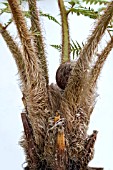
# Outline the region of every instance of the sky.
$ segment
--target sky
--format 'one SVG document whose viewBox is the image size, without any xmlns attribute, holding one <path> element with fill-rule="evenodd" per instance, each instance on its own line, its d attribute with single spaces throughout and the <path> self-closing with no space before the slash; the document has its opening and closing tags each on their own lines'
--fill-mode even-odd
<svg viewBox="0 0 113 170">
<path fill-rule="evenodd" d="M 24 154 L 22 149 L 18 143 L 22 135 L 23 128 L 20 113 L 22 112 L 23 106 L 21 99 L 22 96 L 20 90 L 19 83 L 19 79 L 17 70 L 16 65 L 10 52 L 1 36 L 0 37 L 0 169 L 5 170 L 9 169 L 12 170 L 22 170 L 22 165 L 25 161 Z M 95 155 L 93 161 L 91 161 L 90 165 L 93 166 L 103 167 L 107 170 L 112 170 L 113 164 L 113 122 L 112 124 L 113 116 L 113 75 L 112 77 L 113 71 L 113 49 L 105 64 L 101 74 L 99 78 L 98 85 L 98 90 L 99 98 L 98 96 L 95 109 L 92 115 L 88 133 L 90 134 L 94 130 L 98 130 L 99 132 L 95 147 Z M 46 50 L 48 61 L 49 72 L 50 78 L 50 83 L 55 82 L 55 73 L 59 65 L 60 61 L 60 53 L 56 50 L 51 47 L 50 48 L 50 44 L 61 44 L 61 29 L 59 25 L 55 23 L 44 18 L 41 18 L 41 23 L 45 42 L 46 46 Z M 81 42 L 86 40 L 92 29 L 94 21 L 82 16 L 78 17 L 70 15 L 69 19 L 70 27 L 70 34 L 72 39 Z M 57 4 L 57 0 L 43 0 L 38 3 L 40 9 L 46 13 L 50 13 L 59 19 L 59 13 Z M 15 29 L 12 24 L 9 28 L 12 35 L 16 38 Z M 0 22 L 7 20 L 8 16 L 4 15 L 2 18 L 0 15 Z M 103 42 L 107 41 L 107 36 L 105 36 Z M 102 47 L 100 44 L 100 50 Z"/>
</svg>

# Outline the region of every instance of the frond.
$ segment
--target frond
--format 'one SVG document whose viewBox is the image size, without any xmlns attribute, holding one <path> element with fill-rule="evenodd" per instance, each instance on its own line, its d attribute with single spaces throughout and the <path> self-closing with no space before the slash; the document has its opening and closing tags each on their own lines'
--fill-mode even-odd
<svg viewBox="0 0 113 170">
<path fill-rule="evenodd" d="M 45 78 L 48 85 L 48 73 L 47 64 L 45 52 L 43 40 L 43 37 L 41 31 L 40 23 L 39 19 L 38 15 L 39 16 L 36 3 L 36 0 L 28 0 L 29 8 L 30 17 L 31 23 L 31 29 L 34 35 L 34 42 L 36 54 L 38 59 L 39 59 L 41 63 L 40 67 L 42 67 L 43 75 Z"/>
<path fill-rule="evenodd" d="M 45 17 L 52 21 L 53 21 L 61 26 L 61 25 L 56 18 L 49 14 L 45 13 L 44 14 L 41 10 L 40 12 L 39 10 L 40 16 Z"/>
<path fill-rule="evenodd" d="M 4 5 L 4 7 L 2 8 L 0 8 L 0 14 L 1 16 L 4 12 L 9 13 L 11 12 L 9 6 L 8 2 L 0 2 L 0 4 Z"/>
<path fill-rule="evenodd" d="M 72 6 L 76 5 L 74 4 L 79 4 L 80 6 L 80 0 L 70 0 L 68 3 Z"/>
<path fill-rule="evenodd" d="M 76 13 L 77 16 L 81 15 L 86 16 L 90 18 L 94 19 L 98 18 L 99 14 L 97 10 L 96 12 L 93 8 L 88 7 L 90 8 L 84 7 L 80 5 L 81 6 L 77 6 L 69 9 L 69 12 L 73 14 L 74 13 Z"/>
<path fill-rule="evenodd" d="M 80 52 L 81 51 L 83 46 L 84 46 L 83 42 L 81 46 L 78 41 L 75 41 L 71 40 L 70 47 L 71 55 L 72 53 L 72 58 L 74 59 L 79 56 Z M 51 45 L 51 46 L 60 52 L 61 52 L 62 48 L 62 46 L 60 45 Z"/>
<path fill-rule="evenodd" d="M 110 2 L 107 0 L 81 0 L 87 4 L 90 3 L 90 6 L 92 4 L 96 5 L 97 4 L 101 5 L 104 4 L 104 5 Z"/>
<path fill-rule="evenodd" d="M 84 45 L 83 42 L 81 46 L 78 41 L 75 41 L 75 43 L 72 39 L 71 42 L 72 40 L 71 45 L 71 51 L 73 59 L 75 59 L 75 53 L 77 57 L 79 56 L 80 52 L 82 49 Z"/>
<path fill-rule="evenodd" d="M 51 45 L 52 47 L 56 49 L 60 52 L 61 52 L 62 48 L 62 46 L 60 45 Z"/>
<path fill-rule="evenodd" d="M 70 41 L 69 32 L 69 28 L 67 18 L 68 14 L 67 16 L 67 12 L 65 8 L 63 0 L 58 0 L 59 9 L 60 9 L 61 20 L 62 22 L 61 21 L 62 25 L 62 50 L 61 59 L 61 63 L 63 63 L 69 61 L 70 61 Z"/>
</svg>

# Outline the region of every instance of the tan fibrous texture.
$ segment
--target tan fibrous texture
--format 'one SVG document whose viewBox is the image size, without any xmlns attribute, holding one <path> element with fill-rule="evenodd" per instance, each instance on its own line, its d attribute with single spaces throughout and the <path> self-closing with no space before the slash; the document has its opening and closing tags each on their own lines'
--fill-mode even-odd
<svg viewBox="0 0 113 170">
<path fill-rule="evenodd" d="M 84 143 L 84 147 L 82 151 L 80 153 L 79 151 L 79 156 L 77 157 L 77 161 L 79 165 L 80 163 L 81 170 L 86 168 L 88 164 L 94 157 L 94 147 L 98 132 L 97 131 L 93 131 L 93 133 L 89 136 L 87 136 Z"/>
<path fill-rule="evenodd" d="M 57 112 L 60 108 L 60 105 L 62 97 L 63 92 L 57 85 L 52 83 L 49 87 L 49 98 L 50 106 L 52 113 L 53 113 Z"/>
<path fill-rule="evenodd" d="M 68 103 L 63 101 L 61 104 L 61 112 L 65 113 L 65 117 L 67 125 L 67 138 L 69 141 L 69 157 L 72 159 L 76 161 L 80 152 L 84 149 L 84 143 L 87 135 L 87 131 L 89 122 L 87 117 L 87 113 L 85 113 L 83 109 L 78 107 L 78 108 L 75 114 L 77 115 L 75 116 L 74 117 L 71 113 L 70 108 L 67 104 Z"/>
<path fill-rule="evenodd" d="M 30 158 L 28 152 L 28 145 L 26 139 L 25 134 L 23 134 L 19 143 L 20 145 L 24 150 L 25 155 L 25 159 L 28 165 L 30 165 Z"/>
<path fill-rule="evenodd" d="M 96 87 L 98 78 L 105 62 L 108 56 L 108 55 L 112 49 L 113 47 L 113 38 L 112 36 L 110 41 L 109 41 L 104 49 L 98 57 L 98 58 L 93 68 L 91 69 L 88 82 L 89 86 L 89 88 L 87 90 L 86 94 L 89 94 L 91 100 L 92 99 L 93 99 L 92 104 L 91 106 L 90 101 L 89 102 L 90 106 L 88 111 L 89 115 L 89 118 L 93 110 L 95 105 L 96 93 L 93 92 L 96 91 Z M 85 98 L 85 95 L 84 96 Z"/>
<path fill-rule="evenodd" d="M 86 88 L 86 89 L 82 96 L 82 106 L 83 104 L 86 111 L 87 111 L 87 114 L 89 117 L 90 120 L 90 116 L 94 108 L 97 96 L 96 89 L 97 89 L 96 85 L 97 87 L 97 81 L 101 71 L 106 60 L 108 56 L 108 55 L 112 49 L 113 47 L 113 38 L 112 36 L 110 41 L 109 41 L 104 49 L 98 57 L 97 60 L 94 65 L 91 69 L 89 73 L 89 76 L 87 82 L 88 80 L 88 88 Z M 86 97 L 87 95 L 87 100 L 85 99 Z"/>
<path fill-rule="evenodd" d="M 61 59 L 61 63 L 64 63 L 70 61 L 70 41 L 69 30 L 68 19 L 67 12 L 65 8 L 63 0 L 58 0 L 59 9 L 60 9 L 61 20 L 62 22 L 61 21 L 62 25 L 62 50 Z"/>
<path fill-rule="evenodd" d="M 85 88 L 87 88 L 87 81 L 89 74 L 90 68 L 91 70 L 92 57 L 97 46 L 100 40 L 106 29 L 108 24 L 112 17 L 113 13 L 113 1 L 112 1 L 107 8 L 104 13 L 99 20 L 96 25 L 93 32 L 92 33 L 83 49 L 80 54 L 80 56 L 78 60 L 75 64 L 75 68 L 74 66 L 71 73 L 71 75 L 69 78 L 68 84 L 66 89 L 65 90 L 64 95 L 66 99 L 67 97 L 68 102 L 75 108 L 76 111 L 77 104 L 78 104 L 83 93 Z"/>
<path fill-rule="evenodd" d="M 55 147 L 56 141 L 57 127 L 55 124 L 54 117 L 55 119 L 55 114 L 56 113 L 52 114 L 50 118 L 48 119 L 47 130 L 45 141 L 44 152 L 44 157 L 47 161 L 51 168 L 53 168 L 55 164 L 54 165 L 55 155 Z"/>
<path fill-rule="evenodd" d="M 95 102 L 95 99 L 96 95 L 92 90 L 89 95 L 88 93 L 89 96 L 87 96 L 87 101 L 84 94 L 83 98 L 84 97 L 82 100 L 82 105 L 78 105 L 78 106 L 75 112 L 73 108 L 69 105 L 67 100 L 63 98 L 61 102 L 61 105 L 60 110 L 63 114 L 63 115 L 67 121 L 67 125 L 68 133 L 67 135 L 69 140 L 69 154 L 72 159 L 76 160 L 79 154 L 84 148 L 84 143 L 87 136 L 87 132 L 90 119 L 90 116 L 86 113 L 88 113 L 91 106 L 94 106 Z M 93 97 L 92 94 L 93 94 L 94 94 Z M 92 97 L 91 99 L 91 95 Z M 74 115 L 73 113 L 74 111 Z"/>
<path fill-rule="evenodd" d="M 45 52 L 43 38 L 41 30 L 40 22 L 39 17 L 39 12 L 37 8 L 36 0 L 28 0 L 30 13 L 31 19 L 31 29 L 33 34 L 35 49 L 37 57 L 40 61 L 41 62 L 40 67 L 42 67 L 42 69 L 43 73 L 42 73 L 45 78 L 47 82 L 48 85 L 48 73 L 47 64 Z"/>
<path fill-rule="evenodd" d="M 107 44 L 106 46 L 99 56 L 94 66 L 91 71 L 90 80 L 89 85 L 90 83 L 91 88 L 95 87 L 96 83 L 101 71 L 106 60 L 108 56 L 108 55 L 112 49 L 113 47 L 113 35 L 110 40 Z"/>
<path fill-rule="evenodd" d="M 46 159 L 48 163 L 52 168 L 53 169 L 55 168 L 57 163 L 56 161 L 58 160 L 57 157 L 56 151 L 57 152 L 56 146 L 57 140 L 57 135 L 59 126 L 62 127 L 63 127 L 64 120 L 61 117 L 63 116 L 61 112 L 59 115 L 60 104 L 62 99 L 63 90 L 60 89 L 57 85 L 52 83 L 49 87 L 49 91 L 48 89 L 49 95 L 50 111 L 50 116 L 48 120 L 47 127 L 47 131 L 45 140 L 44 155 L 44 159 Z"/>
<path fill-rule="evenodd" d="M 106 29 L 112 17 L 113 13 L 113 1 L 111 1 L 108 6 L 103 15 L 101 16 L 94 29 L 86 44 L 80 54 L 80 56 L 77 61 L 73 67 L 71 74 L 69 78 L 68 83 L 65 90 L 64 89 L 63 99 L 61 102 L 61 111 L 64 115 L 64 117 L 66 117 L 68 127 L 69 139 L 73 139 L 70 144 L 74 143 L 72 144 L 70 148 L 71 149 L 70 153 L 73 158 L 77 156 L 79 152 L 84 146 L 84 141 L 85 135 L 87 131 L 89 123 L 91 111 L 93 108 L 95 104 L 96 93 L 95 92 L 95 88 L 90 88 L 90 86 L 89 81 L 91 77 L 90 76 L 91 65 L 93 62 L 93 56 L 94 52 Z"/>
<path fill-rule="evenodd" d="M 11 36 L 6 29 L 6 28 L 3 27 L 1 23 L 0 26 L 0 30 L 2 31 L 0 31 L 2 36 L 10 50 L 13 56 L 15 61 L 18 68 L 18 71 L 20 78 L 22 90 L 22 92 L 25 88 L 27 81 L 25 70 L 25 66 L 24 65 L 22 53 L 17 44 Z"/>
<path fill-rule="evenodd" d="M 42 70 L 40 67 L 40 62 L 36 55 L 35 50 L 32 45 L 32 37 L 28 31 L 26 24 L 17 0 L 13 1 L 12 0 L 8 0 L 13 16 L 21 41 L 23 48 L 24 56 L 23 54 L 23 59 L 25 66 L 26 75 L 27 79 L 27 86 L 24 94 L 25 96 L 26 101 L 27 105 L 27 109 L 29 114 L 29 118 L 31 122 L 32 127 L 35 139 L 35 141 L 41 151 L 43 150 L 44 140 L 46 128 L 46 120 L 48 116 L 48 99 L 46 85 L 46 81 L 42 74 Z"/>
</svg>

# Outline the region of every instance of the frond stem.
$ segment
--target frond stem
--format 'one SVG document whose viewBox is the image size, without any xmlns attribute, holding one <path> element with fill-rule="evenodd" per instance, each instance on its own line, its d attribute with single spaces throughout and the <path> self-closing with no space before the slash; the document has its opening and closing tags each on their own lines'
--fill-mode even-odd
<svg viewBox="0 0 113 170">
<path fill-rule="evenodd" d="M 70 42 L 69 29 L 67 15 L 68 17 L 67 12 L 65 8 L 63 0 L 58 0 L 58 3 L 60 11 L 62 23 L 62 52 L 61 59 L 61 63 L 64 63 L 70 61 Z"/>
</svg>

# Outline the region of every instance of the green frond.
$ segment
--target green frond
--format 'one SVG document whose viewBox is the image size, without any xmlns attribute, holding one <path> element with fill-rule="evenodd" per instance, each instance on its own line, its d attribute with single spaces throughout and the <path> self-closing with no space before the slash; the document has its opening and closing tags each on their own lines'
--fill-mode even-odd
<svg viewBox="0 0 113 170">
<path fill-rule="evenodd" d="M 44 14 L 41 10 L 39 13 L 40 13 L 40 16 L 46 17 L 50 20 L 51 20 L 60 25 L 61 25 L 57 20 L 57 19 L 49 14 L 45 13 Z"/>
<path fill-rule="evenodd" d="M 82 1 L 86 3 L 86 4 L 90 3 L 90 6 L 92 4 L 96 5 L 97 4 L 101 5 L 104 4 L 105 5 L 110 1 L 106 0 L 84 0 Z"/>
<path fill-rule="evenodd" d="M 5 28 L 9 26 L 13 21 L 13 20 L 14 19 L 10 18 L 7 23 L 4 23 Z"/>
<path fill-rule="evenodd" d="M 96 11 L 92 8 L 88 7 L 90 8 L 88 8 L 81 6 L 77 6 L 72 8 L 71 9 L 70 7 L 69 12 L 74 13 L 76 13 L 79 17 L 79 15 L 83 15 L 93 19 L 96 19 L 99 15 L 98 11 Z"/>
<path fill-rule="evenodd" d="M 78 0 L 72 0 L 68 2 L 70 5 L 74 6 L 76 4 L 80 4 L 80 1 Z"/>
<path fill-rule="evenodd" d="M 83 48 L 84 45 L 83 42 L 81 46 L 78 41 L 75 41 L 75 43 L 72 39 L 71 41 L 70 46 L 71 49 L 69 50 L 71 50 L 72 58 L 75 59 L 75 55 L 78 57 L 82 48 Z M 62 45 L 51 45 L 51 46 L 60 52 L 61 52 L 62 48 Z"/>
<path fill-rule="evenodd" d="M 10 10 L 8 2 L 0 2 L 0 4 L 4 6 L 5 7 L 0 8 L 0 15 L 4 13 L 4 12 L 7 13 L 11 13 L 11 10 Z"/>
<path fill-rule="evenodd" d="M 50 45 L 59 51 L 60 53 L 62 49 L 62 46 L 60 45 Z"/>
<path fill-rule="evenodd" d="M 73 59 L 75 59 L 75 55 L 78 57 L 83 46 L 83 42 L 82 45 L 82 46 L 77 42 L 79 41 L 75 41 L 75 43 L 72 39 L 71 42 L 72 40 L 71 45 L 71 51 Z"/>
<path fill-rule="evenodd" d="M 40 15 L 40 16 L 45 17 L 52 21 L 53 21 L 58 24 L 61 25 L 56 18 L 50 15 L 51 14 L 44 13 L 41 11 L 39 11 Z M 31 16 L 30 11 L 24 11 L 24 14 L 26 18 L 31 18 Z"/>
</svg>

